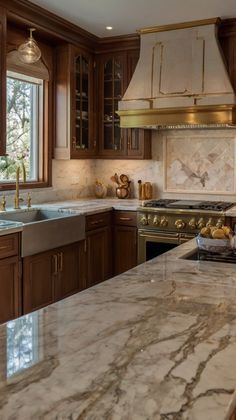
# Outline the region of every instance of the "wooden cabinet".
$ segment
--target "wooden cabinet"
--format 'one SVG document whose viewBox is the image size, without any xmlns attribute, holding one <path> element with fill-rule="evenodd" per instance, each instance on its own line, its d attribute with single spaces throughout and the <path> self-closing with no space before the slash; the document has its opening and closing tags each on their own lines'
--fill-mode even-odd
<svg viewBox="0 0 236 420">
<path fill-rule="evenodd" d="M 70 245 L 24 258 L 23 263 L 23 314 L 39 309 L 56 301 L 64 298 L 85 288 L 84 249 L 84 241 Z"/>
<path fill-rule="evenodd" d="M 94 99 L 94 59 L 93 55 L 83 49 L 79 49 L 69 44 L 58 47 L 56 52 L 57 62 L 56 89 L 56 136 L 55 159 L 85 158 L 94 157 L 97 149 L 96 142 Z"/>
<path fill-rule="evenodd" d="M 114 274 L 117 275 L 122 273 L 136 266 L 137 264 L 137 213 L 130 211 L 115 211 L 114 214 Z"/>
<path fill-rule="evenodd" d="M 87 234 L 86 234 L 87 268 L 87 287 L 90 287 L 107 279 L 112 277 L 112 240 L 111 217 L 111 213 L 106 212 L 94 215 L 87 216 L 86 221 L 86 228 Z"/>
<path fill-rule="evenodd" d="M 55 257 L 53 251 L 49 251 L 32 256 L 26 257 L 23 260 L 23 314 L 36 310 L 53 303 L 54 299 L 54 294 L 53 290 L 54 284 L 54 278 L 56 275 L 56 262 Z"/>
<path fill-rule="evenodd" d="M 82 290 L 86 287 L 85 281 L 84 262 L 84 256 L 83 254 L 85 246 L 84 245 L 84 240 L 81 243 L 69 245 L 60 250 L 57 254 L 58 273 L 55 281 L 54 290 L 55 296 L 55 300 L 59 300 Z"/>
<path fill-rule="evenodd" d="M 119 117 L 116 112 L 118 109 L 118 103 L 123 96 L 137 64 L 139 52 L 135 50 L 121 53 L 113 53 L 101 55 L 98 60 L 98 83 L 99 91 L 98 114 L 99 140 L 99 156 L 110 158 L 151 159 L 151 134 L 150 130 L 136 129 L 124 129 L 120 127 L 120 122 Z"/>
<path fill-rule="evenodd" d="M 21 289 L 19 267 L 19 234 L 10 234 L 8 235 L 0 237 L 0 291 L 1 289 L 0 298 L 0 323 L 8 321 L 21 315 Z"/>
</svg>

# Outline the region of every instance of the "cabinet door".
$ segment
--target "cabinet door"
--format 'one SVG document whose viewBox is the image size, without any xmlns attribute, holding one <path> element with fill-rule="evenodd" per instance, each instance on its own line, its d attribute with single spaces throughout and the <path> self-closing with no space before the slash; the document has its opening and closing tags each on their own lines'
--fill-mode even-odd
<svg viewBox="0 0 236 420">
<path fill-rule="evenodd" d="M 18 257 L 13 257 L 0 260 L 0 291 L 1 289 L 0 298 L 0 323 L 8 321 L 21 315 L 21 293 L 19 273 L 19 266 Z"/>
<path fill-rule="evenodd" d="M 58 262 L 57 258 L 57 254 L 51 251 L 23 258 L 23 314 L 36 310 L 53 303 L 54 299 L 54 279 L 56 278 L 58 269 L 57 266 Z"/>
<path fill-rule="evenodd" d="M 128 226 L 118 226 L 118 225 L 114 227 L 114 255 L 115 275 L 120 274 L 136 266 L 137 264 L 137 228 Z"/>
<path fill-rule="evenodd" d="M 105 227 L 91 231 L 87 233 L 87 262 L 88 266 L 87 283 L 87 288 L 101 282 L 111 277 L 112 275 L 112 253 L 111 248 L 112 244 L 111 231 L 111 226 L 105 226 Z"/>
<path fill-rule="evenodd" d="M 94 57 L 86 51 L 66 44 L 56 48 L 56 121 L 56 137 L 54 158 L 59 159 L 82 158 L 93 157 L 96 152 L 95 122 L 94 81 Z"/>
<path fill-rule="evenodd" d="M 123 156 L 125 153 L 125 130 L 120 128 L 119 117 L 116 113 L 118 109 L 118 101 L 121 99 L 124 92 L 125 82 L 126 54 L 114 56 L 116 55 L 108 55 L 101 58 L 99 63 L 100 71 L 99 83 L 100 87 L 101 97 L 99 108 L 100 136 L 100 151 L 103 156 Z"/>
<path fill-rule="evenodd" d="M 71 115 L 72 121 L 72 146 L 71 157 L 73 158 L 90 156 L 96 152 L 96 143 L 94 127 L 93 96 L 93 77 L 94 69 L 92 56 L 84 52 L 78 51 L 74 51 L 72 59 L 73 76 L 71 97 L 72 103 L 71 109 L 72 111 Z"/>
<path fill-rule="evenodd" d="M 84 269 L 84 258 L 83 254 L 84 244 L 77 243 L 62 248 L 58 250 L 57 254 L 58 258 L 58 275 L 55 280 L 55 300 L 60 300 L 85 288 Z"/>
</svg>

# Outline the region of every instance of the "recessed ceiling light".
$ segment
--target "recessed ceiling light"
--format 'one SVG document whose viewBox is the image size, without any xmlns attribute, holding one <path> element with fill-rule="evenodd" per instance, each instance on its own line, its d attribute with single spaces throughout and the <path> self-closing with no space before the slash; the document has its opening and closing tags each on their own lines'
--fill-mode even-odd
<svg viewBox="0 0 236 420">
<path fill-rule="evenodd" d="M 107 31 L 108 30 L 112 30 L 114 28 L 111 26 L 106 26 Z"/>
</svg>

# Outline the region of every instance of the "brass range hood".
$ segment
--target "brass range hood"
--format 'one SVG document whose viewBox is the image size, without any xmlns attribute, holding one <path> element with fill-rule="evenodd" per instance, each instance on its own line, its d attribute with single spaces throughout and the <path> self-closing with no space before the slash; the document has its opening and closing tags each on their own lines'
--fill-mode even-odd
<svg viewBox="0 0 236 420">
<path fill-rule="evenodd" d="M 120 126 L 126 128 L 178 128 L 231 127 L 236 126 L 236 97 L 227 72 L 224 60 L 217 37 L 219 18 L 204 20 L 144 29 L 140 31 L 141 41 L 140 57 L 137 66 L 127 90 L 119 105 Z"/>
</svg>

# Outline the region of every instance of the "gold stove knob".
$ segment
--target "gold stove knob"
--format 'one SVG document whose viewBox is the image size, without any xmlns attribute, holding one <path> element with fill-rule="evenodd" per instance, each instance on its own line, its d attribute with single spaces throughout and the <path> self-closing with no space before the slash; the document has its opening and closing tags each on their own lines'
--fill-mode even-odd
<svg viewBox="0 0 236 420">
<path fill-rule="evenodd" d="M 207 228 L 208 227 L 214 226 L 214 223 L 212 218 L 209 218 L 209 219 L 206 224 Z"/>
<path fill-rule="evenodd" d="M 217 220 L 216 227 L 221 228 L 224 224 L 224 222 L 222 218 L 220 218 Z"/>
<path fill-rule="evenodd" d="M 164 215 L 161 219 L 160 224 L 161 227 L 165 227 L 168 226 L 168 220 Z"/>
<path fill-rule="evenodd" d="M 142 216 L 140 219 L 140 224 L 145 226 L 146 225 L 148 224 L 148 220 L 146 216 Z"/>
<path fill-rule="evenodd" d="M 182 219 L 178 219 L 175 221 L 175 225 L 177 229 L 183 229 L 184 228 L 186 224 L 185 223 Z"/>
<path fill-rule="evenodd" d="M 195 218 L 192 218 L 189 222 L 188 224 L 191 230 L 192 229 L 196 229 L 197 228 L 197 224 Z"/>
<path fill-rule="evenodd" d="M 154 226 L 158 226 L 160 223 L 160 221 L 157 216 L 154 216 L 153 223 Z"/>
<path fill-rule="evenodd" d="M 203 229 L 201 228 L 205 227 L 205 223 L 203 218 L 200 218 L 197 223 L 197 227 L 200 229 Z"/>
</svg>

